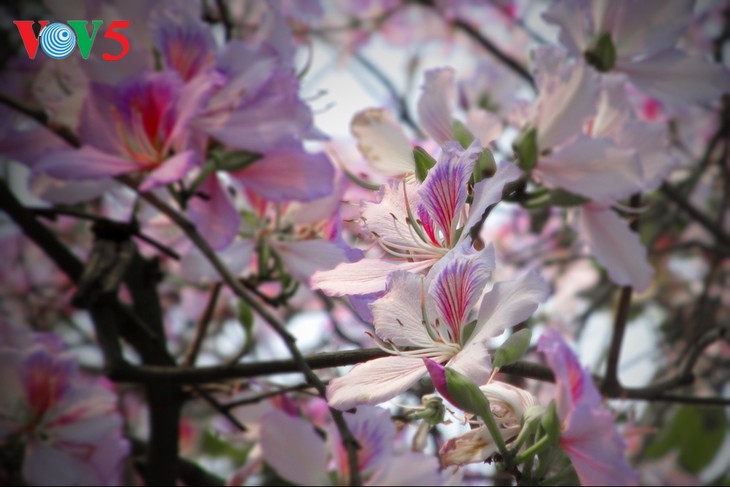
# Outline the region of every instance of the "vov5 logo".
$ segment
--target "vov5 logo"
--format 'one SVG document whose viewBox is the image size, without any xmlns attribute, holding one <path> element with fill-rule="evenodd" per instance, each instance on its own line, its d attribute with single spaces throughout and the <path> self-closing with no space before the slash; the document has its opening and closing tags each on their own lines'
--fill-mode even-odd
<svg viewBox="0 0 730 487">
<path fill-rule="evenodd" d="M 93 45 L 100 28 L 103 24 L 104 20 L 92 20 L 93 29 L 91 33 L 87 30 L 88 20 L 67 20 L 68 25 L 61 23 L 54 23 L 49 25 L 49 21 L 45 20 L 37 21 L 40 25 L 40 32 L 37 38 L 32 28 L 35 21 L 25 20 L 12 21 L 17 27 L 25 48 L 30 59 L 35 59 L 39 46 L 46 55 L 54 59 L 61 59 L 70 55 L 77 45 L 83 59 L 88 59 Z M 101 58 L 107 61 L 116 61 L 126 57 L 130 47 L 128 38 L 120 31 L 129 27 L 130 23 L 128 20 L 115 20 L 110 23 L 103 36 L 104 38 L 114 40 L 120 44 L 122 50 L 117 54 L 103 53 Z"/>
</svg>

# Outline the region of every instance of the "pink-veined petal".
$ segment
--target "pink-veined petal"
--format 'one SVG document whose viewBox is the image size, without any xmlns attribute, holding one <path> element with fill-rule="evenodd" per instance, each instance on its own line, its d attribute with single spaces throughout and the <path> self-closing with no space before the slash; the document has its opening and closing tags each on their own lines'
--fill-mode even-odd
<svg viewBox="0 0 730 487">
<path fill-rule="evenodd" d="M 476 326 L 471 337 L 460 352 L 454 357 L 448 365 L 468 376 L 477 383 L 483 382 L 488 378 L 490 371 L 489 355 L 487 351 L 487 342 L 491 338 L 499 335 L 507 328 L 527 320 L 535 311 L 540 303 L 546 299 L 548 294 L 548 288 L 545 282 L 534 272 L 530 271 L 512 280 L 497 282 L 489 292 L 485 294 L 480 307 Z"/>
<path fill-rule="evenodd" d="M 625 457 L 626 448 L 616 429 L 612 416 L 602 405 L 601 398 L 594 384 L 588 369 L 582 367 L 576 356 L 559 333 L 553 329 L 547 329 L 538 341 L 538 350 L 545 354 L 546 360 L 556 376 L 556 404 L 559 417 L 562 423 L 561 446 L 571 459 L 582 485 L 638 485 L 639 475 L 628 464 Z"/>
<path fill-rule="evenodd" d="M 730 72 L 727 67 L 709 61 L 700 56 L 688 54 L 676 49 L 670 49 L 634 62 L 621 64 L 618 68 L 629 76 L 632 83 L 649 95 L 669 104 L 675 103 L 694 103 L 711 102 L 724 93 L 730 92 Z"/>
<path fill-rule="evenodd" d="M 303 485 L 330 485 L 327 469 L 325 442 L 315 431 L 311 424 L 299 418 L 291 416 L 281 411 L 273 409 L 261 419 L 261 445 L 265 462 L 272 467 L 280 477 L 290 482 Z"/>
<path fill-rule="evenodd" d="M 467 318 L 477 301 L 481 298 L 484 286 L 495 266 L 494 248 L 490 245 L 481 251 L 474 250 L 468 242 L 464 241 L 461 245 L 450 252 L 432 269 L 431 274 L 435 274 L 428 288 L 428 294 L 434 302 L 442 321 L 450 329 L 452 342 L 460 342 L 462 329 L 467 323 Z"/>
<path fill-rule="evenodd" d="M 443 146 L 441 156 L 436 164 L 429 172 L 425 180 L 418 191 L 422 203 L 443 234 L 445 246 L 450 247 L 456 243 L 453 239 L 461 213 L 467 198 L 467 184 L 472 173 L 474 164 L 478 156 L 479 149 L 477 144 L 464 151 L 458 143 L 452 141 L 447 143 Z"/>
<path fill-rule="evenodd" d="M 351 131 L 358 142 L 358 148 L 372 168 L 381 173 L 388 176 L 398 176 L 415 172 L 415 163 L 411 144 L 397 121 L 388 110 L 381 108 L 369 108 L 356 114 L 351 123 Z"/>
<path fill-rule="evenodd" d="M 99 179 L 139 170 L 145 168 L 140 163 L 103 152 L 91 146 L 83 146 L 79 149 L 73 150 L 66 150 L 50 153 L 40 159 L 33 168 L 34 172 L 44 173 L 59 179 Z"/>
<path fill-rule="evenodd" d="M 621 198 L 640 191 L 643 187 L 643 176 L 638 156 L 634 150 L 617 146 L 612 140 L 605 138 L 593 138 L 582 136 L 545 157 L 541 158 L 535 173 L 549 187 L 558 187 L 596 201 L 607 201 Z"/>
<path fill-rule="evenodd" d="M 418 101 L 417 110 L 420 123 L 425 132 L 441 145 L 454 138 L 452 114 L 455 105 L 457 93 L 455 82 L 455 72 L 453 68 L 447 67 L 429 70 L 425 74 L 425 81 L 422 87 L 422 93 Z"/>
<path fill-rule="evenodd" d="M 614 213 L 611 209 L 592 205 L 583 205 L 580 209 L 577 223 L 579 236 L 589 245 L 595 258 L 606 270 L 610 278 L 614 283 L 624 286 L 632 286 L 640 292 L 646 289 L 650 284 L 654 271 L 647 261 L 647 252 L 636 233 L 631 231 L 627 222 Z"/>
<path fill-rule="evenodd" d="M 330 406 L 343 410 L 362 405 L 375 405 L 387 401 L 404 392 L 417 383 L 426 371 L 422 359 L 393 356 L 373 360 L 357 365 L 344 376 L 332 380 L 327 389 L 327 396 Z"/>
</svg>

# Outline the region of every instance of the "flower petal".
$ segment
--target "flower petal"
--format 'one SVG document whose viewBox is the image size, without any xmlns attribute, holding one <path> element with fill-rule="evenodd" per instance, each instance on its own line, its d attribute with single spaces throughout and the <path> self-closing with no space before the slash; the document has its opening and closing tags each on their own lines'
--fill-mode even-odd
<svg viewBox="0 0 730 487">
<path fill-rule="evenodd" d="M 103 152 L 91 146 L 83 146 L 79 149 L 73 150 L 64 150 L 47 154 L 39 160 L 32 170 L 37 173 L 44 173 L 59 179 L 98 179 L 144 169 L 142 165 L 137 162 Z"/>
<path fill-rule="evenodd" d="M 238 180 L 248 189 L 271 201 L 280 201 L 289 200 L 308 201 L 329 195 L 333 190 L 334 168 L 325 154 L 321 153 L 310 154 L 300 147 L 294 145 L 279 148 L 272 150 L 249 166 L 231 175 Z"/>
<path fill-rule="evenodd" d="M 424 182 L 418 190 L 422 203 L 443 234 L 445 246 L 450 247 L 456 243 L 453 239 L 464 206 L 467 198 L 467 184 L 471 176 L 480 149 L 476 143 L 465 151 L 458 143 L 452 141 L 445 144 L 442 149 L 442 153 L 437 163 L 429 172 Z"/>
<path fill-rule="evenodd" d="M 434 261 L 427 261 L 410 263 L 406 262 L 399 263 L 377 259 L 364 259 L 353 263 L 341 263 L 332 270 L 316 272 L 311 279 L 312 289 L 320 289 L 330 296 L 359 295 L 375 293 L 385 291 L 388 275 L 398 270 L 406 270 L 417 271 L 431 266 Z"/>
<path fill-rule="evenodd" d="M 534 272 L 528 272 L 513 280 L 498 282 L 484 297 L 481 304 L 477 320 L 477 324 L 472 336 L 459 353 L 447 365 L 462 373 L 478 383 L 485 381 L 489 375 L 490 362 L 487 347 L 488 340 L 500 334 L 506 329 L 528 319 L 535 311 L 540 303 L 546 299 L 548 292 L 547 284 Z"/>
<path fill-rule="evenodd" d="M 596 201 L 608 201 L 625 197 L 643 189 L 643 176 L 640 163 L 635 150 L 617 146 L 612 140 L 604 138 L 592 138 L 585 136 L 580 137 L 547 156 L 540 159 L 535 174 L 548 186 L 561 188 Z"/>
<path fill-rule="evenodd" d="M 372 168 L 381 173 L 388 176 L 398 176 L 415 172 L 415 163 L 411 144 L 397 121 L 388 110 L 380 108 L 369 108 L 356 114 L 351 123 L 351 131 L 358 142 L 358 148 Z"/>
<path fill-rule="evenodd" d="M 669 49 L 635 62 L 621 64 L 618 68 L 629 76 L 632 83 L 649 95 L 669 104 L 711 102 L 730 90 L 730 73 L 725 66 L 707 61 L 702 57 L 688 54 L 682 51 L 674 49 Z"/>
<path fill-rule="evenodd" d="M 581 133 L 584 121 L 594 114 L 598 95 L 598 81 L 597 74 L 580 60 L 568 63 L 565 52 L 555 47 L 541 46 L 534 51 L 536 77 L 540 93 L 536 119 L 533 126 L 537 129 L 538 146 L 540 151 L 554 148 L 569 139 L 575 134 Z"/>
<path fill-rule="evenodd" d="M 430 347 L 433 343 L 426 331 L 423 321 L 420 299 L 422 291 L 422 277 L 406 271 L 396 271 L 391 274 L 388 280 L 388 290 L 383 296 L 372 303 L 373 323 L 377 336 L 398 346 Z"/>
<path fill-rule="evenodd" d="M 466 126 L 473 135 L 478 139 L 481 146 L 485 147 L 491 142 L 496 140 L 502 135 L 503 129 L 502 122 L 499 116 L 491 112 L 477 108 L 473 108 L 467 114 L 467 119 Z"/>
<path fill-rule="evenodd" d="M 287 271 L 294 277 L 303 282 L 308 283 L 315 272 L 325 270 L 330 270 L 346 260 L 346 254 L 342 248 L 331 242 L 323 240 L 304 240 L 300 241 L 274 241 L 272 245 L 282 260 Z"/>
<path fill-rule="evenodd" d="M 460 239 L 466 238 L 470 233 L 471 228 L 480 221 L 485 211 L 491 206 L 501 201 L 504 188 L 507 184 L 518 179 L 522 173 L 520 169 L 515 165 L 509 162 L 502 162 L 497 168 L 496 172 L 491 178 L 485 179 L 475 185 L 473 197 L 469 210 L 469 215 Z"/>
<path fill-rule="evenodd" d="M 577 224 L 579 235 L 590 247 L 596 259 L 606 270 L 610 278 L 614 283 L 624 286 L 632 286 L 640 292 L 646 289 L 650 284 L 654 271 L 647 261 L 647 252 L 636 233 L 630 230 L 627 222 L 616 215 L 610 208 L 600 207 L 596 205 L 585 205 L 580 208 Z"/>
<path fill-rule="evenodd" d="M 373 360 L 356 365 L 347 375 L 332 380 L 327 389 L 327 396 L 330 406 L 343 410 L 362 405 L 375 405 L 387 401 L 404 392 L 417 383 L 426 371 L 422 358 L 409 358 L 392 356 Z"/>
<path fill-rule="evenodd" d="M 467 323 L 467 318 L 475 304 L 480 299 L 488 278 L 495 267 L 494 247 L 490 245 L 481 251 L 474 250 L 468 242 L 464 241 L 460 246 L 450 252 L 439 262 L 438 267 L 434 266 L 431 273 L 435 275 L 430 283 L 428 291 L 429 295 L 434 302 L 441 318 L 451 331 L 451 342 L 460 342 L 462 329 Z"/>
<path fill-rule="evenodd" d="M 217 175 L 210 175 L 196 191 L 203 196 L 194 196 L 188 202 L 188 214 L 198 230 L 215 250 L 222 250 L 230 244 L 238 233 L 240 222 L 240 217 L 229 194 Z"/>
<path fill-rule="evenodd" d="M 152 171 L 147 176 L 139 187 L 139 191 L 144 192 L 166 185 L 184 178 L 188 172 L 195 166 L 198 159 L 198 155 L 194 150 L 189 150 L 180 153 L 165 161 Z"/>
<path fill-rule="evenodd" d="M 452 113 L 455 105 L 457 94 L 455 82 L 455 72 L 453 68 L 447 67 L 429 70 L 425 74 L 425 80 L 417 106 L 419 121 L 425 132 L 438 143 L 441 144 L 454 139 Z"/>
<path fill-rule="evenodd" d="M 325 442 L 315 431 L 311 424 L 297 417 L 291 416 L 279 410 L 273 409 L 262 418 L 261 425 L 261 446 L 266 463 L 276 471 L 278 475 L 287 481 L 302 485 L 330 485 L 327 469 Z"/>
</svg>

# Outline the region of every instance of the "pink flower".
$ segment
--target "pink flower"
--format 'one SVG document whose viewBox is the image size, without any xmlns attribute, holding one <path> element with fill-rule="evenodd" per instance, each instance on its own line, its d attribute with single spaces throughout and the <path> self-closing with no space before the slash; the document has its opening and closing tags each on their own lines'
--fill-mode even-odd
<svg viewBox="0 0 730 487">
<path fill-rule="evenodd" d="M 467 205 L 468 182 L 480 150 L 477 143 L 464 151 L 458 143 L 451 141 L 443 146 L 441 156 L 422 184 L 411 183 L 406 180 L 384 186 L 382 199 L 378 204 L 366 203 L 361 216 L 368 229 L 384 252 L 383 259 L 364 259 L 358 262 L 341 264 L 331 271 L 317 273 L 312 280 L 313 286 L 331 295 L 358 295 L 385 291 L 388 276 L 395 271 L 423 272 L 427 270 L 460 244 L 470 240 L 469 229 L 479 222 L 485 210 L 500 201 L 504 185 L 520 176 L 519 168 L 510 163 L 501 164 L 493 177 L 482 181 L 475 185 L 472 203 Z"/>
<path fill-rule="evenodd" d="M 562 424 L 560 444 L 571 460 L 582 485 L 638 485 L 640 475 L 628 465 L 625 455 L 627 447 L 617 432 L 612 414 L 603 406 L 600 395 L 593 382 L 589 371 L 581 366 L 577 358 L 559 333 L 553 329 L 547 329 L 538 341 L 538 350 L 543 352 L 556 377 L 556 402 L 558 416 Z"/>
<path fill-rule="evenodd" d="M 143 178 L 139 188 L 143 192 L 182 179 L 199 161 L 200 155 L 190 147 L 188 127 L 190 119 L 196 112 L 204 93 L 185 90 L 182 81 L 174 71 L 157 73 L 147 73 L 132 79 L 119 87 L 93 83 L 83 109 L 79 133 L 82 145 L 80 149 L 61 150 L 48 154 L 39 161 L 33 170 L 61 179 L 97 179 L 129 173 L 138 174 Z"/>
<path fill-rule="evenodd" d="M 494 266 L 493 248 L 490 246 L 481 251 L 475 251 L 466 241 L 440 261 L 425 277 L 405 271 L 397 271 L 390 276 L 387 293 L 372 304 L 377 343 L 394 356 L 377 359 L 355 366 L 347 375 L 333 380 L 328 387 L 328 399 L 333 408 L 346 409 L 361 404 L 376 404 L 389 400 L 413 386 L 427 371 L 423 359 L 429 358 L 440 364 L 445 364 L 466 375 L 479 384 L 487 380 L 490 371 L 487 341 L 507 328 L 528 318 L 547 295 L 546 286 L 535 273 L 526 273 L 514 280 L 499 282 L 485 295 L 484 287 Z M 472 311 L 481 298 L 481 304 L 477 314 Z"/>
<path fill-rule="evenodd" d="M 38 334 L 23 348 L 0 347 L 0 376 L 3 386 L 3 392 L 0 398 L 0 442 L 22 441 L 25 446 L 23 469 L 24 480 L 30 484 L 49 485 L 113 485 L 120 483 L 121 463 L 129 451 L 129 445 L 122 435 L 122 420 L 116 410 L 116 397 L 111 391 L 82 377 L 75 358 L 62 351 L 63 346 L 56 336 Z"/>
</svg>

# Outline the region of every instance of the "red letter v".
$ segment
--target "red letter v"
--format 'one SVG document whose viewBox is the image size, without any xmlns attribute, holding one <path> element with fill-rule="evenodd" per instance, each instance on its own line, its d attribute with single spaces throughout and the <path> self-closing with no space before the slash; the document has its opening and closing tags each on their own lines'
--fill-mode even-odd
<svg viewBox="0 0 730 487">
<path fill-rule="evenodd" d="M 17 20 L 13 22 L 17 27 L 26 50 L 30 59 L 35 59 L 39 45 L 39 38 L 34 35 L 33 28 L 34 21 L 21 21 Z M 42 20 L 38 21 L 41 27 L 41 32 L 50 22 L 46 20 Z"/>
</svg>

